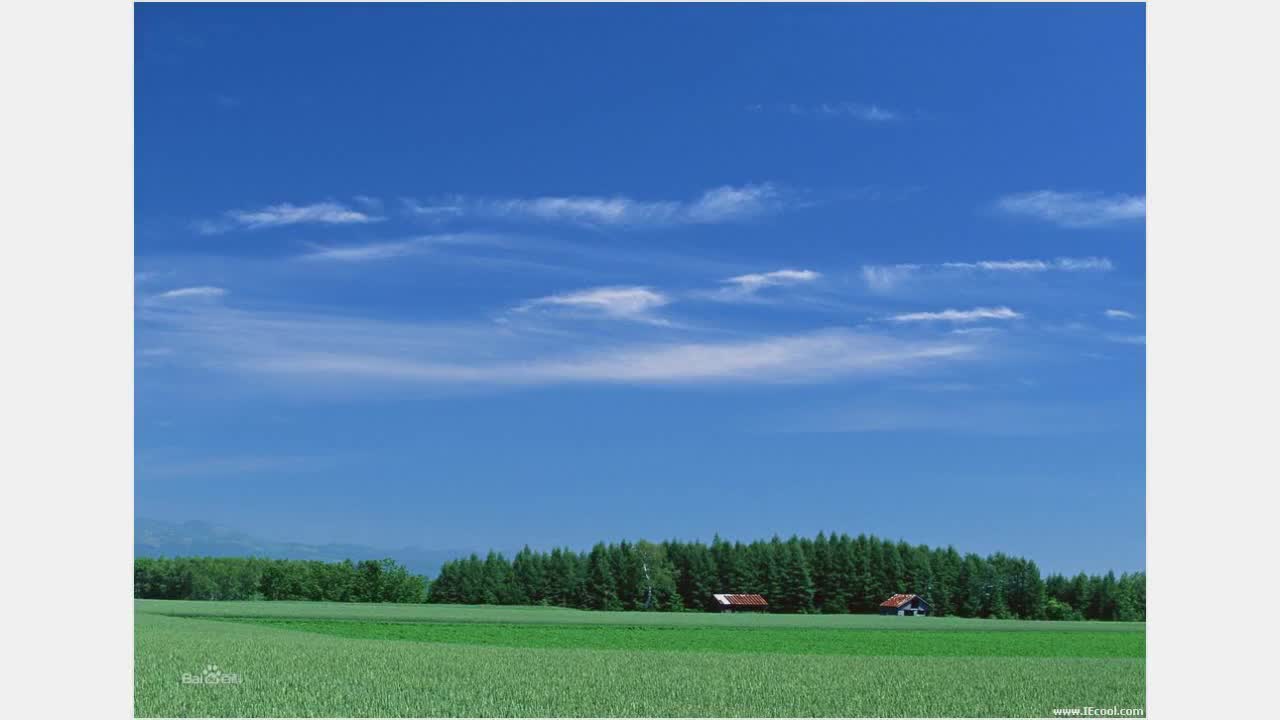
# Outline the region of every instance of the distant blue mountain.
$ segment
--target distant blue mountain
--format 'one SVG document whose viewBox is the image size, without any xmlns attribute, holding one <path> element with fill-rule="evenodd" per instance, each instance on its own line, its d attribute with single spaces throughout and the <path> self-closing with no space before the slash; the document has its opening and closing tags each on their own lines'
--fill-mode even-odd
<svg viewBox="0 0 1280 720">
<path fill-rule="evenodd" d="M 444 561 L 470 554 L 470 550 L 431 550 L 413 547 L 386 549 L 361 545 L 333 544 L 314 545 L 266 540 L 238 531 L 197 521 L 171 523 L 145 518 L 135 518 L 135 557 L 247 556 L 286 559 L 332 561 L 392 558 L 414 573 L 435 577 Z"/>
</svg>

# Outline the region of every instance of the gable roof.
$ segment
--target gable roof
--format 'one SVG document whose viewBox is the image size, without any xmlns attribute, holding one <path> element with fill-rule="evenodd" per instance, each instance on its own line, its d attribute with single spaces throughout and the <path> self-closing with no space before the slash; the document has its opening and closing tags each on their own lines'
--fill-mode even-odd
<svg viewBox="0 0 1280 720">
<path fill-rule="evenodd" d="M 915 594 L 896 594 L 880 604 L 881 607 L 898 608 L 906 604 L 919 596 Z M 920 602 L 925 602 L 922 597 Z"/>
<path fill-rule="evenodd" d="M 734 605 L 741 606 L 752 606 L 764 607 L 769 605 L 763 596 L 756 594 L 714 594 L 713 596 L 719 605 L 726 606 Z"/>
</svg>

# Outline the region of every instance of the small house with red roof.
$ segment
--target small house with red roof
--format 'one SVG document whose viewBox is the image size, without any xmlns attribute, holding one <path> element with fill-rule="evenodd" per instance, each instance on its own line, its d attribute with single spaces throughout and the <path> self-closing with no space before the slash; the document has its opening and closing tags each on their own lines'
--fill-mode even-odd
<svg viewBox="0 0 1280 720">
<path fill-rule="evenodd" d="M 714 594 L 713 597 L 721 612 L 750 611 L 768 611 L 768 604 L 763 596 L 756 594 Z"/>
<path fill-rule="evenodd" d="M 896 594 L 880 604 L 880 614 L 904 616 L 928 615 L 930 610 L 928 603 L 922 598 L 915 594 Z"/>
</svg>

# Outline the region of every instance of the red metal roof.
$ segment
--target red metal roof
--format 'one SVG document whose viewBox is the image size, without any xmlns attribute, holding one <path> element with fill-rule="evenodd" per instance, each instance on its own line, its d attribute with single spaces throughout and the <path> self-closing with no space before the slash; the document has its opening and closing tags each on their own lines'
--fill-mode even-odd
<svg viewBox="0 0 1280 720">
<path fill-rule="evenodd" d="M 757 594 L 715 594 L 714 598 L 722 605 L 752 606 L 763 607 L 767 606 L 768 604 L 764 597 Z"/>
<path fill-rule="evenodd" d="M 907 603 L 918 595 L 913 594 L 896 594 L 880 604 L 883 607 L 897 608 Z"/>
</svg>

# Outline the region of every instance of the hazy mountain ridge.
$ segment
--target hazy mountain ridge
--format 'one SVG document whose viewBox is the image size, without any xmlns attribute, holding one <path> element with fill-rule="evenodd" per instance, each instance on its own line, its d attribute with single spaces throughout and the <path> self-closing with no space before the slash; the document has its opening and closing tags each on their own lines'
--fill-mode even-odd
<svg viewBox="0 0 1280 720">
<path fill-rule="evenodd" d="M 146 518 L 135 518 L 134 557 L 247 556 L 287 559 L 332 561 L 392 558 L 414 573 L 435 577 L 444 561 L 469 554 L 469 550 L 442 549 L 438 550 L 410 547 L 391 549 L 352 544 L 309 544 L 268 540 L 235 530 L 198 521 L 172 523 Z"/>
</svg>

